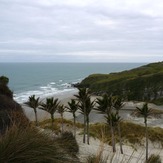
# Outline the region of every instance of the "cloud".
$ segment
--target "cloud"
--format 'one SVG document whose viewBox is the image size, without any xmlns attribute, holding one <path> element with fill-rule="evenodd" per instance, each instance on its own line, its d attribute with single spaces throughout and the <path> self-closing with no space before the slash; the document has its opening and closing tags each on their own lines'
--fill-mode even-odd
<svg viewBox="0 0 163 163">
<path fill-rule="evenodd" d="M 59 1 L 55 0 L 27 0 L 1 0 L 0 5 L 0 61 L 29 61 L 29 56 L 31 56 L 30 60 L 35 60 L 39 57 L 38 61 L 56 61 L 60 62 L 65 61 L 88 61 L 113 62 L 117 61 L 138 62 L 142 62 L 147 60 L 151 61 L 159 61 L 163 60 L 162 56 L 163 52 L 162 44 L 163 40 L 163 2 L 159 0 L 154 1 L 150 0 L 144 0 L 143 2 L 140 0 L 103 0 L 99 1 L 95 0 L 63 0 Z"/>
</svg>

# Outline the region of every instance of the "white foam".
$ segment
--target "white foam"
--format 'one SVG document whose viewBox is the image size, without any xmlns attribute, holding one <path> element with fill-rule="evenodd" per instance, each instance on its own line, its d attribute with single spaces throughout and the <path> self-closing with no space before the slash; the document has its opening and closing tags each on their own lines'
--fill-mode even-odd
<svg viewBox="0 0 163 163">
<path fill-rule="evenodd" d="M 53 85 L 57 84 L 54 82 L 49 83 L 52 85 Z"/>
<path fill-rule="evenodd" d="M 71 84 L 67 83 L 64 83 L 60 85 L 63 86 L 65 88 L 71 87 Z"/>
<path fill-rule="evenodd" d="M 36 95 L 34 96 L 42 98 L 55 95 L 59 94 L 57 95 L 63 94 L 70 91 L 74 90 L 76 88 L 72 88 L 71 85 L 72 84 L 66 83 L 61 83 L 58 85 L 57 86 L 55 82 L 50 82 L 46 85 L 43 85 L 38 88 L 35 89 L 37 90 L 32 90 L 26 91 L 19 93 L 14 94 L 14 98 L 18 103 L 22 103 L 26 102 L 31 95 Z M 59 80 L 59 82 L 61 82 L 64 80 Z"/>
<path fill-rule="evenodd" d="M 44 98 L 50 96 L 56 95 L 59 94 L 57 95 L 64 94 L 66 92 L 68 92 L 74 90 L 74 88 L 67 88 L 60 90 L 56 88 L 43 87 L 42 86 L 40 90 L 38 90 L 28 91 L 20 93 L 14 95 L 14 98 L 18 103 L 22 103 L 26 102 L 31 95 L 35 95 L 37 97 Z"/>
</svg>

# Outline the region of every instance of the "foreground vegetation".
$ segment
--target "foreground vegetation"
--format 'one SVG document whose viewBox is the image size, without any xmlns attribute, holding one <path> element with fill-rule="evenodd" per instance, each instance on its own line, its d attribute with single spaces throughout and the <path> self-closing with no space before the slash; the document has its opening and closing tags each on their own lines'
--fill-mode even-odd
<svg viewBox="0 0 163 163">
<path fill-rule="evenodd" d="M 76 156 L 78 152 L 79 148 L 77 143 L 75 139 L 71 133 L 65 133 L 58 138 L 55 139 L 51 137 L 50 138 L 48 134 L 41 133 L 37 130 L 35 128 L 31 128 L 31 127 L 25 129 L 21 129 L 14 125 L 4 134 L 4 135 L 0 137 L 0 162 L 3 163 L 30 163 L 28 162 L 37 163 L 75 163 L 80 162 Z"/>
<path fill-rule="evenodd" d="M 118 96 L 110 96 L 106 94 L 92 102 L 90 94 L 90 90 L 86 88 L 79 88 L 79 93 L 75 95 L 76 99 L 69 102 L 67 107 L 61 104 L 59 100 L 52 97 L 48 98 L 44 101 L 41 101 L 33 95 L 29 97 L 29 100 L 25 104 L 34 109 L 35 117 L 35 126 L 30 122 L 24 114 L 21 106 L 14 101 L 12 95 L 6 94 L 6 87 L 8 93 L 8 79 L 5 77 L 0 77 L 0 87 L 5 89 L 0 89 L 0 101 L 2 105 L 0 105 L 0 162 L 36 162 L 40 163 L 49 162 L 59 163 L 66 162 L 80 162 L 77 156 L 79 149 L 76 139 L 76 128 L 82 127 L 83 131 L 83 143 L 90 144 L 89 137 L 93 136 L 99 139 L 102 137 L 104 141 L 111 145 L 113 149 L 113 153 L 115 153 L 117 142 L 120 144 L 121 154 L 123 154 L 123 149 L 122 145 L 127 142 L 128 142 L 135 146 L 135 144 L 143 145 L 142 139 L 146 138 L 146 161 L 148 161 L 148 139 L 154 142 L 160 142 L 163 147 L 163 130 L 159 128 L 149 128 L 147 125 L 147 119 L 152 110 L 148 108 L 148 104 L 146 102 L 142 108 L 137 108 L 137 113 L 144 117 L 145 128 L 142 126 L 122 121 L 119 112 L 123 105 L 122 97 Z M 106 124 L 95 124 L 93 125 L 89 123 L 89 115 L 92 110 L 94 110 L 105 115 Z M 47 120 L 43 122 L 38 123 L 37 114 L 37 109 L 41 109 L 48 112 L 51 116 L 51 121 Z M 76 123 L 76 116 L 75 112 L 78 110 L 83 114 L 84 120 L 82 125 Z M 71 112 L 73 116 L 73 122 L 68 121 L 63 119 L 63 115 L 65 111 Z M 73 133 L 65 132 L 64 129 L 65 124 L 73 125 Z M 61 118 L 57 120 L 53 117 L 56 111 L 60 114 Z M 40 128 L 49 129 L 52 134 L 50 134 L 45 130 L 41 132 Z M 94 159 L 94 157 L 90 157 L 89 159 Z M 99 152 L 99 160 L 101 156 Z M 101 136 L 100 133 L 104 133 Z"/>
<path fill-rule="evenodd" d="M 163 104 L 162 95 L 163 97 L 163 62 L 158 62 L 160 63 L 154 63 L 150 64 L 137 68 L 128 71 L 118 72 L 120 73 L 100 74 L 93 74 L 84 79 L 81 83 L 76 85 L 78 87 L 85 87 L 90 89 L 92 93 L 100 95 L 104 93 L 106 93 L 114 95 L 118 95 L 122 96 L 126 100 L 151 101 L 155 102 L 158 104 Z"/>
</svg>

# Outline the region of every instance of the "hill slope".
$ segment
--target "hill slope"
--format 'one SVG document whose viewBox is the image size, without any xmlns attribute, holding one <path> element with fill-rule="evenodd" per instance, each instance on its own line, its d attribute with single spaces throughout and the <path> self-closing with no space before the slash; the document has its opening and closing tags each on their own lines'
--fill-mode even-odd
<svg viewBox="0 0 163 163">
<path fill-rule="evenodd" d="M 116 95 L 122 95 L 125 99 L 132 100 L 148 100 L 157 99 L 163 96 L 163 62 L 159 62 L 157 63 L 153 63 L 136 68 L 131 70 L 119 72 L 120 73 L 100 74 L 93 74 L 84 79 L 78 86 L 79 87 L 85 87 L 89 88 L 93 92 L 91 93 L 99 94 L 106 93 Z"/>
</svg>

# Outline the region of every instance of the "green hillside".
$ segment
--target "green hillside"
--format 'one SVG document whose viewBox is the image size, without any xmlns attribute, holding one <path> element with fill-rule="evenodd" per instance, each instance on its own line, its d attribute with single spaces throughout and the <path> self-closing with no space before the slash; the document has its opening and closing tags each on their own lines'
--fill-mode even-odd
<svg viewBox="0 0 163 163">
<path fill-rule="evenodd" d="M 78 86 L 79 87 L 85 87 L 90 88 L 91 92 L 95 94 L 99 94 L 106 93 L 116 95 L 121 95 L 127 100 L 155 100 L 162 97 L 163 95 L 163 62 L 159 62 L 157 63 L 153 63 L 136 68 L 131 70 L 119 72 L 118 73 L 102 74 L 93 74 L 84 79 Z"/>
</svg>

